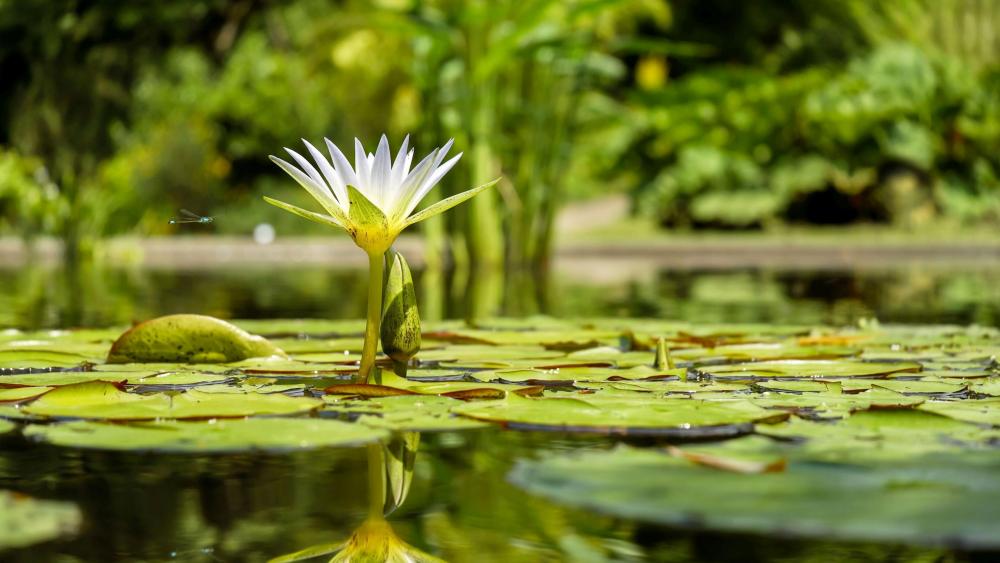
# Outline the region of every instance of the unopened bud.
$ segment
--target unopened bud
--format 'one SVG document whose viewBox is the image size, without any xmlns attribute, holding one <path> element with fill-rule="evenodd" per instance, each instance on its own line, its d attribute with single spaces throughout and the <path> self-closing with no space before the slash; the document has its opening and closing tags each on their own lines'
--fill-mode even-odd
<svg viewBox="0 0 1000 563">
<path fill-rule="evenodd" d="M 384 353 L 393 360 L 396 373 L 401 376 L 405 376 L 406 366 L 412 357 L 419 351 L 421 342 L 421 329 L 414 288 L 411 273 L 405 260 L 402 255 L 391 249 L 386 252 L 387 272 L 385 281 L 384 302 L 380 336 Z"/>
</svg>

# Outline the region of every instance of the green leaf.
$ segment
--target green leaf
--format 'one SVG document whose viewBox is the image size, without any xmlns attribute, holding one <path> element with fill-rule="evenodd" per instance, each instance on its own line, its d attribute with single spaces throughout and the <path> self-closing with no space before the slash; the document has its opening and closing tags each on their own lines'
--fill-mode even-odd
<svg viewBox="0 0 1000 563">
<path fill-rule="evenodd" d="M 452 414 L 452 408 L 462 405 L 461 401 L 447 397 L 422 395 L 400 395 L 360 401 L 343 401 L 335 399 L 327 404 L 325 411 L 362 414 L 357 423 L 376 428 L 382 428 L 394 431 L 423 432 L 454 431 L 476 429 L 488 427 L 486 423 Z"/>
<path fill-rule="evenodd" d="M 409 226 L 427 219 L 442 213 L 456 206 L 473 197 L 479 193 L 493 186 L 499 182 L 501 178 L 497 178 L 491 181 L 461 193 L 449 197 L 433 204 L 417 213 L 413 214 L 406 220 L 405 225 Z"/>
<path fill-rule="evenodd" d="M 530 492 L 569 505 L 619 517 L 680 527 L 815 538 L 957 545 L 993 548 L 1000 547 L 1000 522 L 995 515 L 1000 500 L 1000 460 L 993 452 L 931 455 L 888 463 L 847 464 L 817 463 L 806 457 L 789 457 L 786 471 L 753 475 L 732 473 L 698 466 L 660 451 L 619 447 L 614 450 L 558 455 L 519 463 L 509 477 L 512 482 Z M 773 454 L 770 441 L 750 441 L 747 450 Z M 725 446 L 700 451 L 731 451 Z M 795 450 L 786 448 L 779 451 L 786 454 Z"/>
<path fill-rule="evenodd" d="M 583 395 L 578 398 L 526 398 L 509 393 L 505 400 L 463 404 L 452 409 L 455 413 L 472 418 L 532 428 L 605 434 L 697 436 L 730 436 L 750 432 L 750 423 L 784 418 L 788 416 L 770 411 L 740 401 L 716 402 L 693 399 L 663 398 L 640 395 L 634 398 L 610 397 L 605 398 L 598 395 Z"/>
<path fill-rule="evenodd" d="M 347 227 L 336 218 L 331 216 L 321 214 L 306 210 L 297 206 L 274 199 L 264 195 L 263 198 L 267 203 L 314 222 L 346 230 Z"/>
<path fill-rule="evenodd" d="M 253 450 L 282 451 L 308 450 L 321 447 L 350 446 L 379 441 L 388 437 L 387 432 L 366 426 L 338 421 L 308 418 L 252 418 L 207 422 L 160 421 L 147 423 L 117 424 L 89 421 L 76 421 L 62 424 L 30 425 L 24 431 L 25 436 L 62 446 L 110 450 L 151 450 L 167 452 L 228 452 Z"/>
<path fill-rule="evenodd" d="M 241 417 L 263 414 L 274 415 L 305 413 L 322 406 L 321 400 L 302 397 L 295 398 L 277 394 L 245 393 L 205 393 L 193 390 L 173 395 L 161 393 L 145 395 L 121 391 L 116 385 L 104 382 L 88 382 L 56 388 L 20 409 L 24 413 L 37 416 L 66 417 L 107 420 L 134 420 Z"/>
<path fill-rule="evenodd" d="M 31 399 L 43 394 L 53 389 L 52 387 L 16 387 L 14 388 L 0 389 L 0 403 L 16 403 Z M 0 420 L 0 433 L 3 433 L 3 422 Z"/>
<path fill-rule="evenodd" d="M 121 335 L 112 346 L 108 354 L 108 363 L 153 362 L 220 363 L 238 361 L 256 357 L 285 356 L 285 353 L 262 337 L 252 335 L 227 322 L 209 316 L 188 314 L 178 314 L 160 317 L 138 324 Z"/>
<path fill-rule="evenodd" d="M 913 362 L 868 362 L 841 360 L 776 360 L 740 364 L 704 367 L 703 370 L 717 376 L 727 376 L 742 375 L 768 377 L 858 377 L 886 375 L 903 372 L 920 372 L 921 364 Z"/>
</svg>

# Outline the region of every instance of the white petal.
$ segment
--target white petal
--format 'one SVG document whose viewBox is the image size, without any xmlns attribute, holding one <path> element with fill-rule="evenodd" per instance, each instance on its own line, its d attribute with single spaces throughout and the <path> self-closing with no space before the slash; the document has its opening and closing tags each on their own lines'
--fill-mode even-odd
<svg viewBox="0 0 1000 563">
<path fill-rule="evenodd" d="M 360 183 L 354 187 L 366 194 L 366 198 L 371 196 L 366 191 L 370 185 L 371 167 L 363 147 L 359 139 L 355 138 L 355 169 Z"/>
<path fill-rule="evenodd" d="M 387 209 L 387 203 L 390 197 L 390 193 L 395 192 L 394 187 L 389 184 L 391 177 L 391 153 L 386 135 L 382 135 L 374 159 L 372 167 L 371 190 L 374 198 L 370 195 L 370 199 L 384 211 Z"/>
<path fill-rule="evenodd" d="M 415 208 L 419 203 L 429 192 L 457 162 L 464 153 L 459 153 L 439 167 L 432 173 L 428 177 L 420 188 L 416 192 L 405 211 L 404 216 L 408 216 Z"/>
<path fill-rule="evenodd" d="M 286 152 L 288 152 L 299 165 L 317 185 L 327 189 L 330 189 L 316 168 L 306 159 L 295 151 L 285 147 Z"/>
<path fill-rule="evenodd" d="M 341 181 L 341 186 L 333 186 L 334 190 L 338 190 L 338 196 L 344 205 L 345 209 L 349 206 L 346 185 L 358 186 L 360 182 L 353 168 L 341 150 L 327 138 L 325 138 L 326 145 L 330 153 L 335 168 Z"/>
<path fill-rule="evenodd" d="M 455 139 L 450 139 L 445 145 L 440 148 L 438 155 L 433 165 L 435 168 L 438 167 L 445 157 L 450 149 L 453 145 Z"/>
<path fill-rule="evenodd" d="M 319 150 L 306 140 L 302 139 L 307 148 L 314 160 L 318 165 L 320 170 L 341 206 L 346 209 L 347 205 L 347 201 L 346 197 L 342 198 L 341 194 L 347 195 L 339 175 L 326 158 Z"/>
<path fill-rule="evenodd" d="M 409 143 L 409 134 L 404 139 L 397 154 L 392 166 L 391 185 L 395 187 L 401 185 L 403 179 L 405 178 L 406 172 L 404 168 L 407 157 L 407 151 Z"/>
<path fill-rule="evenodd" d="M 414 206 L 410 204 L 415 194 L 423 184 L 428 175 L 433 171 L 433 163 L 437 156 L 439 149 L 435 149 L 417 164 L 417 165 L 407 176 L 400 187 L 398 197 L 392 211 L 393 215 L 397 217 L 405 217 Z"/>
<path fill-rule="evenodd" d="M 342 214 L 341 208 L 339 204 L 335 199 L 329 189 L 324 186 L 317 185 L 314 180 L 293 165 L 275 156 L 270 156 L 270 159 L 296 180 L 305 189 L 332 215 L 339 218 Z"/>
</svg>

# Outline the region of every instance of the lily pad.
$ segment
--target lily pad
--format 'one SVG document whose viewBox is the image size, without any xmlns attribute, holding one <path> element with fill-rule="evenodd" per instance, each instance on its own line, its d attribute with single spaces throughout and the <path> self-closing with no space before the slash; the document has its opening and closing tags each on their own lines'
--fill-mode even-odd
<svg viewBox="0 0 1000 563">
<path fill-rule="evenodd" d="M 367 405 L 353 405 L 365 409 L 357 423 L 377 428 L 382 428 L 394 431 L 404 431 L 427 432 L 468 430 L 489 427 L 487 423 L 454 415 L 450 409 L 462 404 L 460 400 L 438 396 L 408 395 L 381 398 L 367 401 Z M 332 403 L 327 406 L 328 411 L 338 411 L 338 403 Z"/>
<path fill-rule="evenodd" d="M 743 401 L 718 402 L 672 398 L 642 398 L 626 399 L 618 397 L 602 398 L 596 395 L 573 398 L 526 398 L 511 394 L 505 400 L 471 403 L 452 408 L 455 413 L 472 418 L 501 423 L 505 426 L 606 434 L 637 435 L 671 435 L 679 437 L 731 436 L 748 432 L 752 423 L 785 419 L 785 415 L 754 406 Z"/>
<path fill-rule="evenodd" d="M 922 369 L 920 363 L 910 362 L 870 362 L 835 360 L 781 360 L 706 367 L 702 370 L 717 376 L 752 375 L 758 377 L 798 377 L 802 378 L 823 377 L 863 377 L 882 376 L 903 372 L 918 372 Z"/>
<path fill-rule="evenodd" d="M 295 398 L 277 394 L 245 393 L 204 393 L 194 390 L 172 395 L 161 393 L 146 395 L 125 392 L 113 384 L 102 382 L 91 382 L 62 387 L 52 390 L 33 402 L 22 407 L 21 411 L 29 415 L 111 420 L 141 420 L 240 417 L 265 414 L 270 415 L 294 414 L 308 412 L 322 405 L 321 400 L 302 397 Z"/>
<path fill-rule="evenodd" d="M 138 324 L 121 335 L 112 346 L 108 354 L 107 363 L 154 362 L 216 363 L 232 362 L 254 357 L 285 356 L 284 352 L 260 336 L 254 336 L 231 324 L 216 318 L 200 315 L 180 314 L 161 317 Z"/>
<path fill-rule="evenodd" d="M 621 447 L 613 451 L 595 451 L 520 462 L 509 476 L 512 482 L 528 491 L 568 505 L 617 516 L 679 527 L 818 538 L 902 542 L 988 548 L 1000 547 L 1000 521 L 996 517 L 996 506 L 1000 503 L 999 458 L 994 454 L 964 454 L 960 463 L 952 456 L 924 456 L 917 459 L 859 466 L 790 459 L 784 472 L 741 474 L 696 465 L 658 451 Z"/>
<path fill-rule="evenodd" d="M 14 388 L 0 388 L 0 403 L 19 403 L 39 396 L 53 389 L 52 387 L 16 387 Z"/>
<path fill-rule="evenodd" d="M 388 432 L 371 427 L 332 420 L 305 418 L 252 418 L 244 419 L 197 422 L 165 421 L 133 424 L 113 424 L 101 422 L 83 421 L 44 425 L 30 425 L 24 431 L 25 436 L 61 446 L 110 450 L 151 450 L 164 452 L 197 453 L 244 451 L 253 450 L 282 451 L 315 449 L 320 447 L 349 446 L 379 441 L 388 437 Z"/>
</svg>

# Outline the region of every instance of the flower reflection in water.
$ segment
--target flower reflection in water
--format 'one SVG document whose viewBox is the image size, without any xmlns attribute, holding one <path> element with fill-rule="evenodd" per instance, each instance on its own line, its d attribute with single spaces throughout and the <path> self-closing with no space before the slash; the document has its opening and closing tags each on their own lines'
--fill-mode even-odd
<svg viewBox="0 0 1000 563">
<path fill-rule="evenodd" d="M 411 432 L 400 434 L 387 443 L 368 445 L 368 459 L 369 515 L 347 540 L 311 546 L 298 551 L 271 559 L 269 563 L 287 563 L 311 559 L 326 555 L 332 556 L 330 562 L 355 563 L 380 562 L 403 563 L 441 563 L 441 559 L 432 556 L 402 541 L 395 533 L 385 517 L 402 505 L 408 494 L 413 474 L 413 469 L 420 438 L 420 433 Z"/>
</svg>

